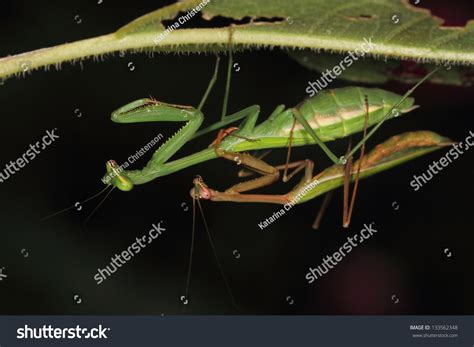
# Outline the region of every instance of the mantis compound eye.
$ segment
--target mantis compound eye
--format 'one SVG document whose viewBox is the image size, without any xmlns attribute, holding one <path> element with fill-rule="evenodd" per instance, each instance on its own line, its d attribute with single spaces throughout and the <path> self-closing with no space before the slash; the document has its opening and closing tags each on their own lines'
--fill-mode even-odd
<svg viewBox="0 0 474 347">
<path fill-rule="evenodd" d="M 211 193 L 209 189 L 208 188 L 202 189 L 202 187 L 199 191 L 199 196 L 200 198 L 208 200 L 211 199 Z"/>
<path fill-rule="evenodd" d="M 190 194 L 193 199 L 201 199 L 210 200 L 212 195 L 211 194 L 209 190 L 210 189 L 203 189 L 195 187 L 190 190 Z"/>
<path fill-rule="evenodd" d="M 123 173 L 123 168 L 117 165 L 117 163 L 113 160 L 109 160 L 106 164 L 107 175 L 103 179 L 104 183 L 113 185 L 122 191 L 129 191 L 133 189 L 134 185 L 132 181 Z"/>
</svg>

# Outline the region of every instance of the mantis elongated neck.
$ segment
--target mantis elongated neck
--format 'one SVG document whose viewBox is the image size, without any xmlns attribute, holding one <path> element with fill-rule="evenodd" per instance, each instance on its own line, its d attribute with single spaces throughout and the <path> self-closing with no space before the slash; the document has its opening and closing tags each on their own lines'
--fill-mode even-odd
<svg viewBox="0 0 474 347">
<path fill-rule="evenodd" d="M 145 168 L 142 170 L 127 171 L 126 174 L 128 178 L 132 180 L 133 183 L 137 185 L 146 183 L 155 179 L 159 177 L 168 175 L 194 165 L 210 160 L 214 159 L 218 157 L 216 153 L 214 148 L 209 148 L 193 154 L 176 160 L 168 163 L 163 164 L 156 168 L 151 169 Z"/>
</svg>

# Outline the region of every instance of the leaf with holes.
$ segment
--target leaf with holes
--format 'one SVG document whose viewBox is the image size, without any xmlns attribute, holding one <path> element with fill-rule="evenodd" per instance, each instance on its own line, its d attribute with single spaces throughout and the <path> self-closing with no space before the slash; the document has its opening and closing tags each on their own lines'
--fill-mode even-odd
<svg viewBox="0 0 474 347">
<path fill-rule="evenodd" d="M 212 50 L 225 50 L 230 40 L 237 49 L 276 47 L 291 49 L 307 48 L 335 53 L 348 53 L 360 48 L 362 43 L 371 41 L 367 55 L 379 58 L 388 58 L 426 62 L 460 64 L 466 65 L 474 63 L 474 21 L 469 21 L 465 27 L 441 27 L 442 20 L 431 15 L 429 11 L 409 4 L 406 0 L 229 0 L 190 0 L 178 2 L 143 16 L 111 34 L 0 59 L 0 79 L 24 72 L 21 65 L 26 61 L 29 65 L 28 71 L 54 64 L 59 64 L 66 61 L 74 61 L 120 51 L 177 51 L 198 52 Z M 234 25 L 222 27 L 198 28 L 193 27 L 193 20 L 197 15 L 211 21 L 214 17 L 222 17 Z M 172 23 L 166 26 L 162 22 L 166 20 Z"/>
</svg>

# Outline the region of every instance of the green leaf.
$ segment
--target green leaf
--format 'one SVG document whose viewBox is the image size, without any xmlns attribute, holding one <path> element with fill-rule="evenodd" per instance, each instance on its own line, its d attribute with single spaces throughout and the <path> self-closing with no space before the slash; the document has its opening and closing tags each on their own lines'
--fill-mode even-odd
<svg viewBox="0 0 474 347">
<path fill-rule="evenodd" d="M 360 178 L 366 178 L 432 152 L 450 145 L 454 142 L 431 131 L 413 131 L 394 136 L 374 148 L 362 161 L 361 165 Z M 344 165 L 333 165 L 322 172 L 318 178 L 319 183 L 316 188 L 303 195 L 298 203 L 305 202 L 341 186 L 344 184 Z M 354 181 L 359 163 L 359 159 L 353 164 L 352 171 L 351 180 Z M 303 184 L 301 188 L 293 193 L 296 197 L 299 192 L 305 188 Z"/>
<path fill-rule="evenodd" d="M 365 39 L 377 44 L 367 54 L 377 58 L 409 59 L 424 62 L 466 64 L 474 64 L 474 21 L 469 21 L 465 28 L 454 27 L 450 28 L 440 27 L 442 21 L 434 17 L 427 11 L 411 5 L 405 0 L 212 0 L 197 13 L 188 14 L 186 29 L 181 28 L 180 17 L 200 4 L 202 0 L 190 0 L 179 2 L 141 17 L 111 34 L 0 59 L 0 78 L 31 71 L 40 67 L 97 56 L 119 51 L 182 51 L 197 52 L 209 50 L 225 50 L 230 42 L 239 49 L 270 47 L 305 48 L 346 54 L 360 48 Z M 218 16 L 226 18 L 232 23 L 246 18 L 250 19 L 247 24 L 238 23 L 229 27 L 205 28 L 192 28 L 194 17 L 201 15 L 208 20 Z M 164 29 L 163 20 L 174 21 L 175 30 Z"/>
<path fill-rule="evenodd" d="M 414 62 L 410 62 L 393 60 L 381 61 L 370 58 L 356 61 L 349 69 L 344 70 L 338 77 L 338 79 L 359 83 L 376 84 L 383 84 L 392 80 L 404 83 L 412 84 L 421 80 L 424 76 L 432 71 L 436 68 L 436 64 L 418 64 Z M 309 50 L 297 50 L 288 53 L 292 58 L 308 69 L 322 73 L 327 70 L 331 70 L 343 60 L 344 56 L 338 54 L 322 53 L 315 53 Z M 431 83 L 461 86 L 472 86 L 474 83 L 474 68 L 467 66 L 455 66 L 447 65 L 441 69 L 429 80 Z"/>
</svg>

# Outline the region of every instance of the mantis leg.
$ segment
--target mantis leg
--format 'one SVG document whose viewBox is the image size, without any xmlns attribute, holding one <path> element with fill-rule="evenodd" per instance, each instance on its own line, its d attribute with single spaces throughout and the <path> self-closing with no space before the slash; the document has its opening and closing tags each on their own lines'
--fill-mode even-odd
<svg viewBox="0 0 474 347">
<path fill-rule="evenodd" d="M 125 171 L 124 175 L 113 168 L 109 168 L 111 161 L 107 164 L 107 170 L 109 173 L 105 178 L 106 182 L 126 191 L 131 189 L 134 184 L 141 183 L 141 179 L 145 176 L 147 172 L 154 170 L 162 165 L 167 161 L 182 147 L 190 140 L 193 135 L 199 128 L 203 121 L 204 117 L 200 111 L 191 107 L 172 105 L 144 99 L 145 100 L 139 100 L 123 107 L 112 114 L 112 121 L 119 123 L 137 123 L 141 122 L 166 121 L 186 122 L 186 124 L 171 138 L 156 150 L 144 169 L 139 171 Z M 141 108 L 144 104 L 148 107 L 144 113 Z"/>
<path fill-rule="evenodd" d="M 343 219 L 343 226 L 346 226 L 348 224 L 347 219 L 349 207 L 349 203 L 350 185 L 353 162 L 353 158 L 351 157 L 350 156 L 344 166 L 344 173 L 343 196 L 343 215 L 342 213 Z M 347 152 L 351 151 L 350 150 L 350 146 L 349 144 L 349 148 Z"/>
<path fill-rule="evenodd" d="M 206 128 L 199 131 L 194 134 L 191 139 L 194 139 L 208 133 L 225 127 L 230 124 L 242 119 L 255 115 L 258 117 L 260 110 L 260 106 L 256 105 L 253 105 L 231 115 L 224 117 L 224 119 Z"/>
<path fill-rule="evenodd" d="M 287 181 L 291 180 L 294 176 L 304 169 L 305 169 L 305 175 L 309 174 L 309 178 L 311 178 L 314 166 L 314 162 L 308 159 L 302 160 L 294 162 L 282 164 L 274 167 L 279 171 L 290 169 L 295 169 L 291 173 L 287 175 Z M 245 177 L 253 175 L 255 172 L 250 167 L 249 169 L 241 170 L 238 176 L 241 177 Z M 261 157 L 257 157 L 258 159 L 262 159 L 263 155 Z M 265 154 L 269 152 L 263 153 Z"/>
<path fill-rule="evenodd" d="M 352 156 L 349 158 L 345 172 L 344 197 L 343 227 L 349 227 L 354 206 L 360 179 L 361 164 L 364 158 L 365 152 L 365 142 L 364 142 L 361 149 L 355 181 L 351 199 L 349 206 L 348 204 L 349 186 L 353 161 Z M 364 128 L 363 138 L 365 138 L 367 134 L 369 111 L 369 107 L 368 96 L 366 95 L 364 100 L 366 109 Z"/>
<path fill-rule="evenodd" d="M 287 153 L 286 164 L 283 175 L 283 182 L 287 182 L 290 178 L 287 174 L 288 170 L 288 165 L 290 161 L 292 144 L 293 142 L 293 136 L 294 130 L 296 123 L 296 117 L 293 122 L 292 128 L 291 128 L 290 132 L 288 149 Z"/>
<path fill-rule="evenodd" d="M 308 181 L 311 180 L 313 172 L 314 166 L 314 162 L 311 160 L 308 159 L 304 160 L 298 161 L 291 163 L 286 163 L 282 165 L 276 166 L 275 168 L 280 171 L 284 170 L 286 173 L 288 169 L 293 168 L 295 169 L 289 174 L 287 174 L 286 179 L 284 182 L 288 182 L 290 180 L 298 173 L 304 169 L 305 170 L 305 174 L 303 178 L 304 181 Z"/>
<path fill-rule="evenodd" d="M 316 230 L 320 227 L 322 219 L 329 204 L 334 194 L 334 191 L 331 191 L 327 193 L 326 192 L 323 202 L 313 223 L 312 228 Z"/>
<path fill-rule="evenodd" d="M 274 167 L 266 163 L 262 159 L 246 153 L 238 153 L 230 152 L 220 149 L 219 146 L 222 139 L 222 134 L 218 134 L 218 139 L 213 143 L 216 143 L 216 153 L 219 157 L 234 161 L 241 165 L 241 164 L 251 170 L 264 176 L 263 177 L 240 183 L 227 190 L 227 192 L 240 192 L 258 188 L 271 184 L 278 180 L 279 176 L 279 171 L 284 170 L 284 177 L 283 181 L 286 182 L 303 169 L 306 168 L 306 178 L 311 179 L 314 166 L 313 162 L 309 160 L 304 160 L 292 163 L 287 162 L 283 165 Z M 255 121 L 250 117 L 249 117 L 242 129 L 244 131 L 254 127 Z M 294 171 L 288 176 L 288 168 L 294 168 Z"/>
<path fill-rule="evenodd" d="M 204 118 L 203 114 L 198 110 L 192 107 L 173 105 L 162 103 L 148 99 L 143 99 L 131 103 L 112 113 L 112 121 L 120 123 L 151 122 L 156 121 L 178 121 L 187 122 L 175 135 L 159 147 L 145 167 L 141 170 L 120 171 L 116 170 L 112 175 L 112 168 L 108 168 L 109 174 L 105 176 L 103 180 L 106 185 L 110 183 L 125 191 L 131 190 L 135 184 L 142 184 L 159 177 L 167 175 L 203 161 L 218 158 L 213 149 L 205 150 L 197 153 L 171 162 L 167 162 L 176 152 L 190 140 L 196 137 L 197 131 L 202 123 Z M 251 130 L 257 121 L 260 110 L 259 105 L 254 105 L 227 117 L 223 124 L 246 118 L 245 119 L 240 130 L 245 131 Z M 208 130 L 213 130 L 214 126 Z"/>
<path fill-rule="evenodd" d="M 229 56 L 227 72 L 227 76 L 226 83 L 225 92 L 222 111 L 221 116 L 221 120 L 222 122 L 225 118 L 227 114 L 228 102 L 230 90 L 231 80 L 232 75 L 233 57 L 232 46 L 233 26 L 229 27 Z"/>
<path fill-rule="evenodd" d="M 289 193 L 281 195 L 261 194 L 239 194 L 242 192 L 266 186 L 277 181 L 279 169 L 280 170 L 284 169 L 287 164 L 282 165 L 277 170 L 277 167 L 272 167 L 271 174 L 267 174 L 263 177 L 248 181 L 235 185 L 223 192 L 216 191 L 209 188 L 201 179 L 198 183 L 198 187 L 193 189 L 198 189 L 198 195 L 193 190 L 192 193 L 193 197 L 197 195 L 202 198 L 214 201 L 243 202 L 250 202 L 269 203 L 284 204 L 291 203 L 293 195 L 306 185 L 313 180 L 317 180 L 321 173 L 312 178 L 313 162 L 309 160 L 304 160 L 304 161 L 288 164 L 291 167 L 304 165 L 305 170 L 305 174 L 298 185 L 293 188 Z M 267 166 L 263 166 L 258 168 L 253 167 L 250 169 L 263 172 L 263 169 L 268 170 Z M 265 176 L 273 175 L 271 183 L 267 183 L 271 180 Z M 254 164 L 259 162 L 257 161 L 250 161 L 246 164 Z M 268 164 L 264 163 L 265 165 L 269 166 Z"/>
<path fill-rule="evenodd" d="M 243 119 L 247 117 L 251 114 L 255 113 L 258 115 L 260 111 L 260 106 L 256 105 L 253 105 L 231 115 L 224 117 L 224 119 L 219 122 L 215 123 L 212 125 L 197 132 L 191 139 L 194 139 L 208 133 L 222 128 L 239 120 Z M 285 105 L 278 105 L 272 113 L 269 118 L 274 117 L 279 114 L 285 109 Z"/>
<path fill-rule="evenodd" d="M 267 155 L 271 153 L 272 150 L 270 148 L 269 150 L 261 151 L 256 151 L 251 155 L 253 155 L 259 159 L 264 159 Z M 238 172 L 237 176 L 241 178 L 251 176 L 255 173 L 254 172 L 250 170 L 246 169 L 243 169 Z"/>
<path fill-rule="evenodd" d="M 192 107 L 167 104 L 154 101 L 150 106 L 150 100 L 144 99 L 131 103 L 116 111 L 112 115 L 112 120 L 117 123 L 132 123 L 155 122 L 186 122 L 186 124 L 170 139 L 156 150 L 148 164 L 150 167 L 163 164 L 175 154 L 185 143 L 189 141 L 199 128 L 204 120 L 204 115 L 198 110 Z M 147 106 L 146 111 L 142 111 L 143 104 Z"/>
<path fill-rule="evenodd" d="M 234 161 L 238 163 L 238 165 L 242 165 L 262 175 L 261 177 L 251 180 L 239 183 L 229 188 L 224 192 L 228 193 L 238 193 L 259 188 L 270 185 L 279 180 L 279 171 L 274 167 L 261 160 L 246 153 L 238 153 L 228 152 L 218 148 L 216 151 L 219 157 Z"/>
<path fill-rule="evenodd" d="M 326 145 L 317 135 L 316 133 L 306 120 L 302 115 L 298 109 L 294 108 L 293 110 L 292 108 L 293 114 L 296 119 L 304 128 L 308 133 L 321 148 L 327 155 L 335 164 L 340 164 L 340 159 L 335 156 L 332 152 Z"/>
<path fill-rule="evenodd" d="M 213 75 L 210 81 L 205 93 L 202 98 L 197 109 L 200 110 L 202 109 L 209 95 L 217 80 L 219 68 L 220 61 L 220 57 L 218 56 L 217 55 L 216 62 L 216 63 Z"/>
<path fill-rule="evenodd" d="M 305 174 L 301 182 L 304 183 L 310 181 L 312 177 L 314 164 L 311 160 L 303 160 L 292 163 L 289 163 L 275 167 L 268 164 L 262 160 L 246 153 L 238 153 L 228 152 L 218 148 L 216 150 L 218 156 L 225 159 L 237 162 L 238 165 L 242 165 L 251 170 L 262 175 L 261 177 L 236 184 L 225 190 L 224 194 L 231 196 L 270 185 L 276 182 L 280 176 L 279 171 L 289 168 L 296 168 L 290 175 L 290 178 L 305 168 Z"/>
</svg>

